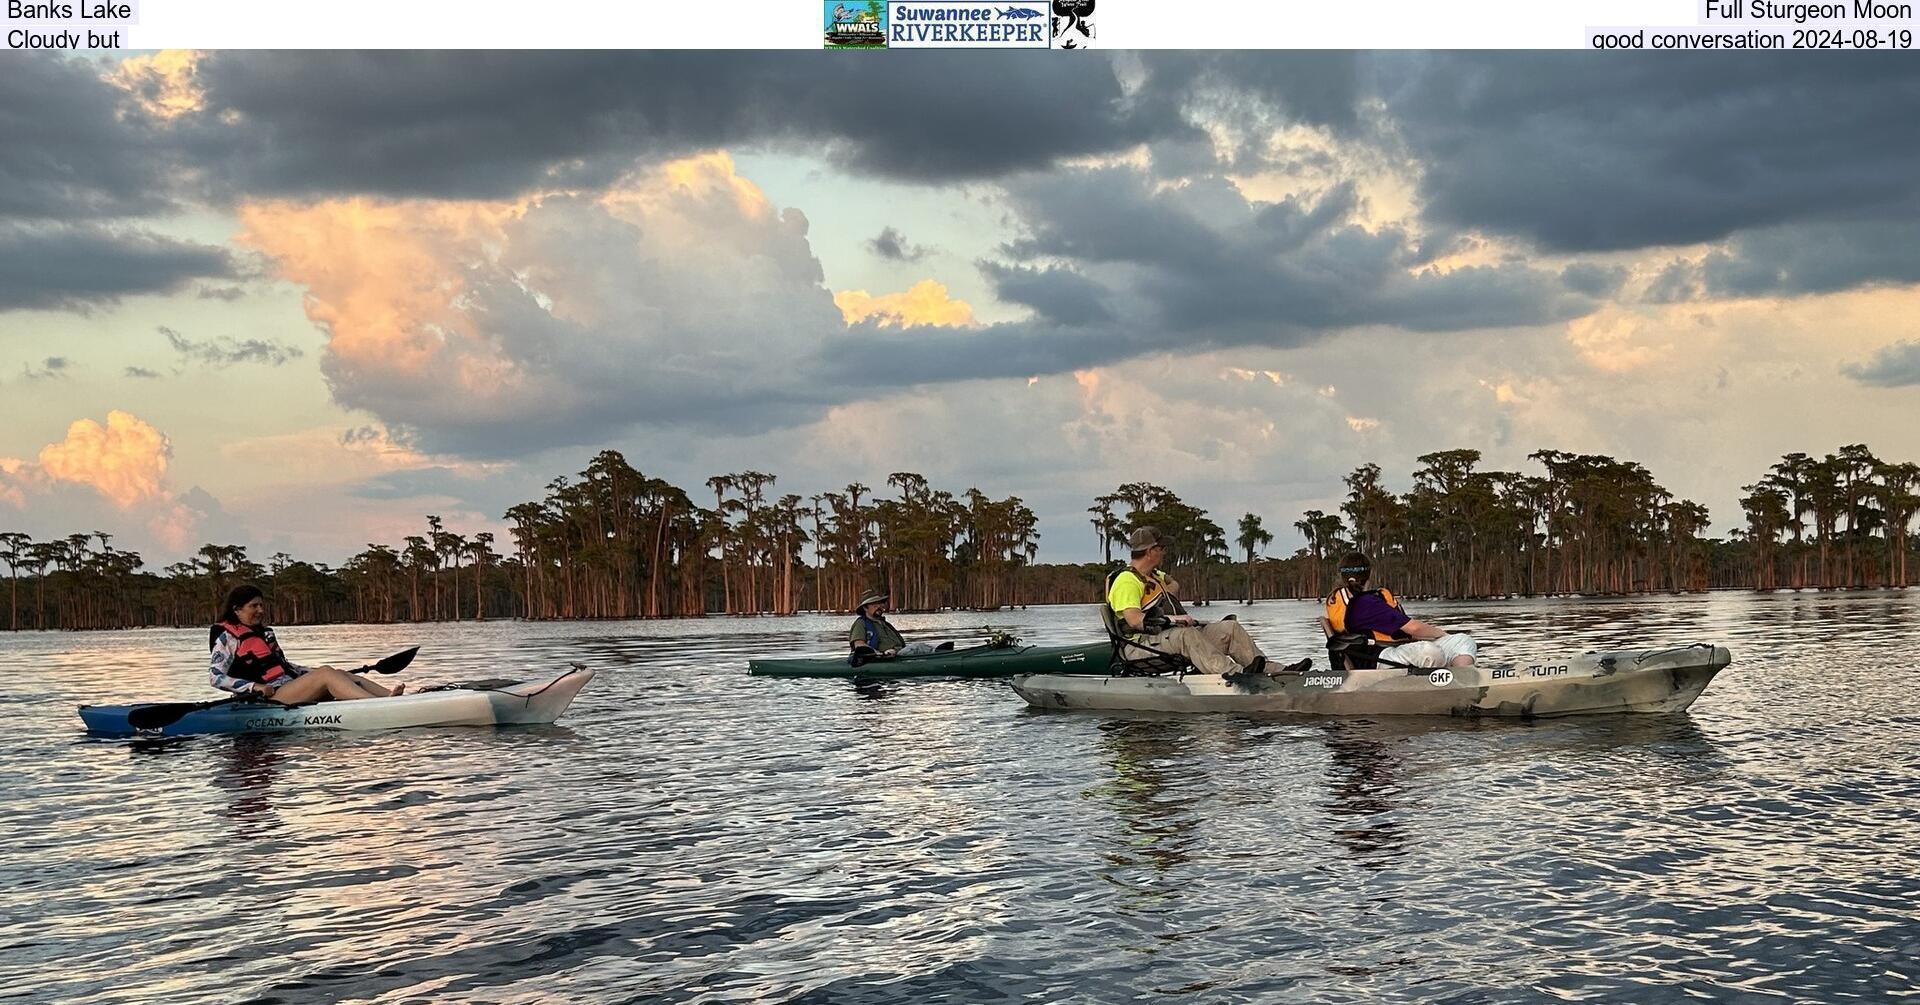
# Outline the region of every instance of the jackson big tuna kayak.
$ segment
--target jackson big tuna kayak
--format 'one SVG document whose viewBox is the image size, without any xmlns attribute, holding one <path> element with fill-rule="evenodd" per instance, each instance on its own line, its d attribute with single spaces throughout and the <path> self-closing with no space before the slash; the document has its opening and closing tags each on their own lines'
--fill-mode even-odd
<svg viewBox="0 0 1920 1005">
<path fill-rule="evenodd" d="M 1473 667 L 1414 672 L 1394 668 L 1237 676 L 1233 683 L 1217 675 L 1114 676 L 1028 675 L 1012 679 L 1014 689 L 1034 708 L 1180 712 L 1290 713 L 1336 715 L 1430 715 L 1542 717 L 1621 712 L 1667 713 L 1684 711 L 1732 659 L 1728 649 L 1703 643 L 1673 649 L 1590 653 L 1516 665 L 1482 663 Z"/>
<path fill-rule="evenodd" d="M 1112 650 L 1107 642 L 1101 642 L 1072 646 L 1040 647 L 1018 644 L 1003 646 L 983 645 L 921 655 L 872 661 L 853 668 L 845 656 L 785 659 L 758 659 L 748 661 L 751 676 L 788 677 L 883 679 L 938 677 L 994 678 L 1025 674 L 1105 673 Z"/>
<path fill-rule="evenodd" d="M 263 700 L 232 700 L 200 706 L 181 705 L 177 716 L 166 712 L 172 703 L 79 707 L 79 713 L 90 733 L 113 736 L 256 732 L 306 729 L 363 730 L 424 726 L 543 724 L 553 723 L 595 673 L 578 666 L 554 678 L 527 682 L 491 681 L 441 686 L 392 697 L 320 702 L 287 706 Z M 141 729 L 142 720 L 167 719 L 164 725 Z"/>
</svg>

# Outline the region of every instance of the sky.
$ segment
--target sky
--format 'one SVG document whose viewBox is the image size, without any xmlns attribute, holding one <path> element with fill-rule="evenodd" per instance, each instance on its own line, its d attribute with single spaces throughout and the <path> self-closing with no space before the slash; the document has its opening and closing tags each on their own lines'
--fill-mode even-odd
<svg viewBox="0 0 1920 1005">
<path fill-rule="evenodd" d="M 1255 512 L 1291 554 L 1303 510 L 1338 508 L 1344 473 L 1371 461 L 1403 492 L 1421 453 L 1473 447 L 1491 468 L 1538 472 L 1525 455 L 1546 448 L 1638 460 L 1670 491 L 1709 506 L 1717 534 L 1740 525 L 1739 494 L 1782 454 L 1865 442 L 1884 459 L 1920 460 L 1920 68 L 1896 54 L 1226 53 L 438 53 L 157 52 L 111 60 L 19 54 L 0 62 L 0 526 L 45 537 L 102 530 L 158 568 L 212 541 L 336 564 L 371 542 L 396 543 L 438 514 L 453 532 L 506 531 L 502 514 L 607 447 L 702 498 L 709 475 L 755 468 L 802 497 L 910 470 L 949 490 L 1020 496 L 1039 516 L 1043 562 L 1099 557 L 1085 508 L 1119 483 L 1152 480 L 1231 524 Z"/>
</svg>

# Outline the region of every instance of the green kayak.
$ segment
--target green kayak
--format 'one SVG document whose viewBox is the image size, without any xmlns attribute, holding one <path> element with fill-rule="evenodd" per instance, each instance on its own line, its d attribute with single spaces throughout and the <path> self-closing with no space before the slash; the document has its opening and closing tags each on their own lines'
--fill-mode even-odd
<svg viewBox="0 0 1920 1005">
<path fill-rule="evenodd" d="M 855 669 L 845 657 L 827 657 L 749 660 L 750 675 L 776 677 L 890 679 L 946 677 L 990 678 L 1029 674 L 1106 674 L 1112 647 L 1106 641 L 1072 646 L 1040 647 L 1022 644 L 1007 646 L 981 645 L 922 655 L 869 662 Z"/>
</svg>

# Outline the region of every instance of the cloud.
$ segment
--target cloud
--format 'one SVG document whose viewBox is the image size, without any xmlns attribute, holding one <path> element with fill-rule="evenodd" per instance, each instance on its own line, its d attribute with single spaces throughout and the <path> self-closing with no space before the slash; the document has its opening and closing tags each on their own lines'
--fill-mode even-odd
<svg viewBox="0 0 1920 1005">
<path fill-rule="evenodd" d="M 167 475 L 172 453 L 172 442 L 160 430 L 128 411 L 110 410 L 104 425 L 90 418 L 73 421 L 62 440 L 43 446 L 34 461 L 0 457 L 0 500 L 20 508 L 27 532 L 40 536 L 74 533 L 76 528 L 105 529 L 120 537 L 119 548 L 140 551 L 155 545 L 179 556 L 191 550 L 214 515 L 221 513 L 217 500 L 197 487 L 183 496 L 172 491 Z"/>
<path fill-rule="evenodd" d="M 1663 269 L 1649 288 L 1648 299 L 1656 303 L 1704 299 L 1819 294 L 1870 286 L 1920 284 L 1920 229 L 1912 217 L 1880 220 L 1784 225 L 1742 233 L 1693 258 L 1676 258 Z"/>
<path fill-rule="evenodd" d="M 1840 368 L 1842 373 L 1860 383 L 1880 387 L 1900 387 L 1920 385 L 1920 341 L 1906 340 L 1883 347 L 1863 362 L 1845 364 Z"/>
<path fill-rule="evenodd" d="M 388 491 L 384 488 L 369 490 L 368 485 L 387 486 L 389 478 L 427 474 L 446 478 L 445 484 L 471 484 L 480 478 L 491 477 L 509 468 L 505 463 L 474 461 L 426 452 L 380 425 L 314 427 L 293 432 L 257 436 L 224 444 L 220 449 L 222 458 L 261 475 L 264 481 L 281 488 L 294 485 L 312 488 L 344 489 L 369 498 Z"/>
<path fill-rule="evenodd" d="M 45 446 L 38 455 L 39 467 L 50 479 L 88 485 L 123 509 L 164 495 L 163 481 L 171 452 L 170 441 L 157 429 L 127 411 L 112 410 L 104 426 L 90 418 L 73 421 L 63 441 Z"/>
<path fill-rule="evenodd" d="M 124 116 L 126 94 L 102 80 L 91 60 L 44 57 L 11 61 L 0 79 L 0 162 L 0 221 L 38 221 L 71 225 L 95 219 L 154 213 L 171 207 L 174 188 L 170 160 L 140 116 Z M 0 257 L 0 277 L 10 271 L 4 257 Z M 0 233 L 0 248 L 9 240 Z"/>
<path fill-rule="evenodd" d="M 0 501 L 24 510 L 28 491 L 39 487 L 38 470 L 22 459 L 0 456 Z"/>
<path fill-rule="evenodd" d="M 193 50 L 164 50 L 158 52 L 134 55 L 124 59 L 104 76 L 106 81 L 128 93 L 147 115 L 160 120 L 171 120 L 205 109 L 205 95 L 198 78 L 198 66 L 205 53 Z"/>
<path fill-rule="evenodd" d="M 252 53 L 225 51 L 206 55 L 192 70 L 202 108 L 172 120 L 169 133 L 191 162 L 204 167 L 211 181 L 228 192 L 301 198 L 352 195 L 500 200 L 554 188 L 600 187 L 627 172 L 636 158 L 657 163 L 717 148 L 817 155 L 851 173 L 913 181 L 983 180 L 1132 146 L 1158 134 L 1191 131 L 1183 121 L 1130 103 L 1109 61 L 1059 63 L 1021 58 L 1019 53 L 927 53 L 915 60 L 822 60 L 802 53 Z"/>
<path fill-rule="evenodd" d="M 973 308 L 965 302 L 951 297 L 944 284 L 929 279 L 919 281 L 905 291 L 874 296 L 862 289 L 837 292 L 833 298 L 848 325 L 870 321 L 881 327 L 969 327 L 975 324 Z"/>
<path fill-rule="evenodd" d="M 1599 298 L 1609 297 L 1616 293 L 1629 275 L 1629 270 L 1622 266 L 1579 262 L 1569 265 L 1561 270 L 1560 279 L 1570 289 L 1590 297 Z"/>
<path fill-rule="evenodd" d="M 1005 248 L 1014 259 L 1072 262 L 1079 272 L 1111 289 L 1130 288 L 1138 299 L 1115 314 L 1139 319 L 1142 341 L 1179 344 L 1299 344 L 1335 329 L 1375 323 L 1430 331 L 1531 324 L 1577 316 L 1592 308 L 1590 301 L 1569 291 L 1554 274 L 1519 263 L 1410 272 L 1418 257 L 1413 234 L 1398 228 L 1367 229 L 1351 221 L 1357 207 L 1355 191 L 1348 184 L 1274 201 L 1249 200 L 1229 179 L 1205 176 L 1174 187 L 1158 186 L 1139 168 L 1115 167 L 1078 172 L 1060 171 L 1013 188 L 1009 197 L 1028 233 Z M 1122 335 L 1115 350 L 1130 349 Z"/>
<path fill-rule="evenodd" d="M 220 367 L 244 363 L 258 362 L 273 366 L 282 365 L 304 355 L 298 347 L 258 339 L 236 340 L 226 337 L 196 342 L 188 339 L 169 327 L 159 326 L 158 330 L 185 361 Z"/>
<path fill-rule="evenodd" d="M 1668 333 L 1646 312 L 1609 307 L 1590 316 L 1574 320 L 1567 325 L 1567 339 L 1585 362 L 1602 371 L 1620 373 L 1641 369 L 1668 356 L 1674 347 L 1671 341 L 1656 341 Z"/>
<path fill-rule="evenodd" d="M 562 444 L 604 442 L 610 431 L 639 422 L 746 429 L 791 422 L 843 390 L 794 379 L 801 360 L 838 355 L 829 345 L 847 330 L 808 243 L 805 216 L 775 207 L 721 153 L 640 170 L 599 196 L 553 195 L 514 203 L 368 200 L 251 203 L 242 209 L 242 241 L 267 254 L 283 277 L 304 287 L 307 314 L 328 337 L 320 364 L 340 405 L 369 411 L 428 450 L 497 457 Z"/>
<path fill-rule="evenodd" d="M 157 379 L 162 375 L 157 372 L 143 367 L 129 366 L 124 369 L 124 376 L 129 378 L 144 379 Z"/>
<path fill-rule="evenodd" d="M 1911 111 L 1920 101 L 1920 68 L 1898 60 L 1852 60 L 1839 53 L 1792 61 L 1760 53 L 1706 63 L 1630 53 L 1602 60 L 1575 53 L 1424 53 L 1374 55 L 1372 60 L 1395 136 L 1419 165 L 1426 213 L 1433 222 L 1518 235 L 1550 251 L 1592 251 L 1711 242 L 1745 229 L 1797 221 L 1863 222 L 1885 217 L 1911 220 L 1920 203 L 1920 134 L 1910 128 Z M 1845 156 L 1810 155 L 1822 151 L 1847 151 Z"/>
<path fill-rule="evenodd" d="M 181 288 L 195 278 L 231 277 L 236 266 L 226 250 L 132 229 L 91 224 L 57 225 L 0 225 L 0 310 L 76 308 L 114 302 L 125 295 L 169 292 Z"/>
<path fill-rule="evenodd" d="M 29 381 L 63 378 L 71 365 L 71 361 L 65 357 L 55 356 L 45 358 L 38 366 L 28 365 L 23 366 L 23 377 Z"/>
<path fill-rule="evenodd" d="M 1113 320 L 1113 315 L 1106 304 L 1112 294 L 1098 283 L 1066 267 L 1029 268 L 988 261 L 980 263 L 980 269 L 992 284 L 997 298 L 1004 302 L 1028 306 L 1042 319 L 1056 324 L 1079 326 L 1104 323 Z"/>
<path fill-rule="evenodd" d="M 886 226 L 880 233 L 866 242 L 867 247 L 877 256 L 886 260 L 909 263 L 918 261 L 926 256 L 929 250 L 923 246 L 910 244 L 898 230 L 891 226 Z"/>
<path fill-rule="evenodd" d="M 979 266 L 1003 300 L 1033 309 L 1033 317 L 976 328 L 923 331 L 910 340 L 857 329 L 841 343 L 890 383 L 916 383 L 986 377 L 1026 377 L 1079 370 L 1140 356 L 1245 346 L 1300 347 L 1357 327 L 1386 326 L 1430 333 L 1562 322 L 1593 310 L 1595 302 L 1568 289 L 1558 272 L 1518 263 L 1419 269 L 1417 239 L 1401 227 L 1369 229 L 1351 220 L 1358 207 L 1355 190 L 1346 184 L 1271 201 L 1250 199 L 1230 180 L 1215 175 L 1166 186 L 1138 165 L 1056 170 L 1009 186 L 1005 197 L 1021 233 L 1000 248 L 1006 259 Z"/>
</svg>

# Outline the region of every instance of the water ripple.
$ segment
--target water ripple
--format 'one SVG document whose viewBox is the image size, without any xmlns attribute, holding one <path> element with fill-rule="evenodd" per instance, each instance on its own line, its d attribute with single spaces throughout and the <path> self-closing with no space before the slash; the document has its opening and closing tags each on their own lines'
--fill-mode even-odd
<svg viewBox="0 0 1920 1005">
<path fill-rule="evenodd" d="M 1421 604 L 1422 616 L 1477 632 L 1489 657 L 1710 639 L 1732 647 L 1737 660 L 1687 716 L 1586 718 L 1543 722 L 1030 714 L 1001 682 L 760 681 L 742 674 L 749 655 L 833 651 L 845 625 L 836 616 L 686 622 L 290 628 L 279 633 L 298 659 L 356 662 L 420 642 L 417 681 L 540 674 L 579 660 L 602 672 L 558 726 L 107 742 L 82 736 L 72 706 L 88 700 L 203 697 L 199 631 L 0 635 L 1 699 L 16 720 L 0 747 L 12 784 L 0 833 L 0 1000 L 127 1003 L 227 1001 L 825 1003 L 1203 1002 L 1886 1001 L 1916 991 L 1920 762 L 1907 642 L 1920 626 L 1920 599 L 1900 592 Z M 1311 604 L 1230 607 L 1269 651 L 1290 657 L 1317 650 Z M 1041 644 L 1088 639 L 1088 609 L 1048 608 L 994 615 Z M 908 634 L 979 626 L 979 614 L 901 617 Z M 98 667 L 118 667 L 102 695 Z"/>
</svg>

